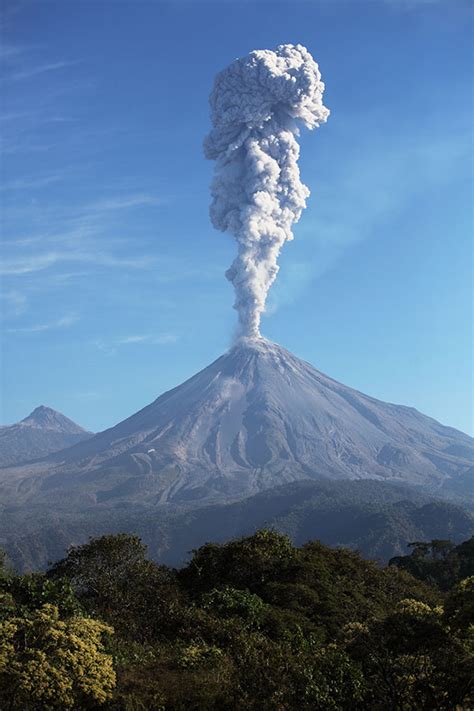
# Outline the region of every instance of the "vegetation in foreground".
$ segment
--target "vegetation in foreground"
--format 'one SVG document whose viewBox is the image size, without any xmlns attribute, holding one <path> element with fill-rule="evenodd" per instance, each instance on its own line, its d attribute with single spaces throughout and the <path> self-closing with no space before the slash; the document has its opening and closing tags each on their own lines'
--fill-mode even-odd
<svg viewBox="0 0 474 711">
<path fill-rule="evenodd" d="M 179 571 L 147 561 L 145 547 L 138 537 L 123 534 L 101 537 L 74 549 L 44 574 L 16 575 L 2 565 L 0 577 L 0 707 L 9 711 L 41 709 L 112 709 L 125 711 L 197 709 L 282 711 L 292 709 L 356 710 L 467 709 L 473 707 L 474 576 L 474 539 L 456 547 L 448 542 L 417 543 L 411 555 L 394 559 L 393 565 L 383 569 L 347 549 L 332 549 L 314 541 L 296 549 L 285 535 L 263 529 L 253 535 L 221 545 L 207 544 L 196 551 L 188 565 Z"/>
</svg>

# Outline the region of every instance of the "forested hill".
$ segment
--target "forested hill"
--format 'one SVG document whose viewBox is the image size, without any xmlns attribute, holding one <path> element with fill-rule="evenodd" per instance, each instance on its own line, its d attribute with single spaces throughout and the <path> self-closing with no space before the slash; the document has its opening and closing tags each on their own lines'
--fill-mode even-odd
<svg viewBox="0 0 474 711">
<path fill-rule="evenodd" d="M 154 560 L 175 566 L 183 565 L 189 558 L 189 552 L 209 541 L 224 542 L 234 537 L 248 535 L 265 526 L 287 534 L 298 546 L 311 539 L 318 539 L 327 544 L 344 546 L 360 550 L 365 557 L 387 562 L 390 558 L 407 552 L 407 544 L 415 540 L 450 539 L 457 543 L 474 534 L 474 521 L 472 515 L 462 507 L 427 495 L 414 488 L 370 480 L 350 481 L 308 480 L 277 487 L 248 498 L 228 504 L 180 507 L 158 506 L 119 507 L 115 509 L 96 508 L 82 512 L 48 510 L 29 505 L 25 509 L 5 507 L 0 520 L 0 542 L 18 570 L 44 569 L 48 563 L 64 556 L 69 546 L 86 542 L 90 537 L 125 531 L 139 535 L 148 546 L 149 554 Z"/>
<path fill-rule="evenodd" d="M 75 549 L 45 573 L 20 576 L 0 568 L 0 706 L 11 711 L 34 711 L 38 709 L 99 709 L 121 711 L 207 711 L 293 711 L 364 711 L 467 710 L 474 705 L 474 667 L 469 632 L 474 606 L 474 577 L 460 579 L 460 574 L 472 573 L 472 544 L 463 552 L 464 562 L 454 585 L 446 592 L 422 582 L 395 565 L 383 568 L 346 549 L 331 549 L 316 541 L 295 548 L 287 536 L 268 530 L 258 530 L 254 535 L 221 544 L 208 544 L 195 551 L 189 563 L 178 571 L 149 561 L 140 538 L 123 534 L 99 538 Z M 428 548 L 439 550 L 439 542 L 432 541 Z"/>
</svg>

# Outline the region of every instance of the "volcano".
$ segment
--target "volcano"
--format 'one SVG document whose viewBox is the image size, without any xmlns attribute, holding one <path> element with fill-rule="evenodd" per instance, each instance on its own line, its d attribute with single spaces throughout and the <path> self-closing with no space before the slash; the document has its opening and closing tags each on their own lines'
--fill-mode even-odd
<svg viewBox="0 0 474 711">
<path fill-rule="evenodd" d="M 19 422 L 8 426 L 0 426 L 0 466 L 10 466 L 41 457 L 65 448 L 92 436 L 92 433 L 87 431 L 62 414 L 51 408 L 41 405 L 33 410 L 28 416 Z"/>
<path fill-rule="evenodd" d="M 234 347 L 202 371 L 119 424 L 87 440 L 30 465 L 4 470 L 1 489 L 4 500 L 50 504 L 61 501 L 88 506 L 96 504 L 120 506 L 126 503 L 156 504 L 230 500 L 252 495 L 269 488 L 302 479 L 371 479 L 416 485 L 432 492 L 468 484 L 474 452 L 473 439 L 408 407 L 382 402 L 336 382 L 283 348 L 263 338 L 240 340 Z"/>
</svg>

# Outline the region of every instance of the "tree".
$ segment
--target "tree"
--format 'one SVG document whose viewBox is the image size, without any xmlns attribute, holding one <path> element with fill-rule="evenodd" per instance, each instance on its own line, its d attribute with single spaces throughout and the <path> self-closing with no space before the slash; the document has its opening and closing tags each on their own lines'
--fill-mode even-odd
<svg viewBox="0 0 474 711">
<path fill-rule="evenodd" d="M 123 629 L 138 640 L 146 639 L 159 633 L 166 634 L 169 627 L 173 629 L 179 623 L 176 619 L 181 610 L 181 594 L 176 583 L 176 576 L 173 570 L 157 564 L 145 558 L 146 548 L 138 536 L 123 534 L 101 536 L 82 546 L 71 548 L 67 557 L 54 565 L 47 574 L 50 580 L 68 580 L 80 601 L 88 611 L 101 617 L 112 624 L 116 630 Z"/>
<path fill-rule="evenodd" d="M 269 530 L 258 530 L 254 535 L 232 541 L 223 545 L 207 544 L 195 551 L 191 561 L 179 574 L 180 581 L 191 593 L 198 594 L 226 584 L 236 588 L 257 591 L 276 575 L 282 575 L 284 570 L 295 560 L 295 551 L 288 536 Z"/>
<path fill-rule="evenodd" d="M 241 624 L 251 627 L 259 627 L 262 619 L 265 608 L 265 604 L 260 597 L 246 590 L 235 589 L 227 586 L 222 589 L 215 589 L 204 595 L 201 603 L 204 608 L 210 611 L 213 615 L 217 615 L 223 618 L 234 617 L 239 618 Z"/>
<path fill-rule="evenodd" d="M 410 598 L 398 603 L 393 611 L 381 619 L 372 619 L 364 624 L 357 622 L 346 627 L 346 650 L 353 660 L 360 664 L 366 680 L 370 680 L 365 703 L 371 709 L 377 710 L 409 711 L 419 709 L 451 710 L 471 700 L 474 671 L 473 658 L 467 653 L 464 643 L 446 626 L 441 606 L 433 608 L 425 603 Z"/>
<path fill-rule="evenodd" d="M 86 708 L 92 703 L 100 705 L 111 698 L 116 680 L 112 659 L 104 650 L 103 635 L 113 633 L 112 628 L 98 621 L 84 617 L 71 618 L 65 621 L 61 620 L 58 608 L 53 605 L 47 604 L 23 616 L 13 616 L 0 622 L 0 700 L 4 709 L 21 709 L 26 711 L 30 709 L 67 709 L 75 707 Z"/>
<path fill-rule="evenodd" d="M 92 540 L 87 544 L 71 548 L 66 558 L 56 563 L 48 573 L 48 577 L 55 579 L 65 577 L 71 582 L 78 595 L 82 599 L 93 603 L 100 600 L 101 607 L 105 604 L 113 607 L 122 602 L 123 594 L 133 581 L 133 577 L 144 568 L 148 568 L 152 564 L 145 559 L 146 547 L 137 536 L 125 534 L 107 535 Z"/>
<path fill-rule="evenodd" d="M 441 590 L 446 591 L 453 587 L 458 582 L 466 577 L 474 575 L 474 536 L 471 539 L 457 546 L 449 540 L 434 539 L 430 542 L 416 542 L 408 544 L 413 549 L 410 555 L 393 557 L 388 564 L 403 569 L 419 579 L 438 586 Z"/>
<path fill-rule="evenodd" d="M 10 615 L 14 611 L 22 611 L 37 609 L 48 603 L 57 606 L 63 618 L 81 614 L 82 609 L 70 583 L 67 579 L 60 578 L 56 579 L 49 579 L 40 573 L 34 573 L 18 576 L 11 574 L 0 578 L 0 616 Z"/>
<path fill-rule="evenodd" d="M 446 599 L 444 607 L 444 614 L 446 622 L 461 638 L 471 638 L 472 643 L 474 643 L 474 575 L 463 580 L 451 590 Z"/>
</svg>

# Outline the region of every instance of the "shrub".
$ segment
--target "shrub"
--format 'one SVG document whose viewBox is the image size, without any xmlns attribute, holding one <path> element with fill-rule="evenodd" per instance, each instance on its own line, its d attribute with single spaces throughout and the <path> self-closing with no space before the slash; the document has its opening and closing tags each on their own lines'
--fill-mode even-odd
<svg viewBox="0 0 474 711">
<path fill-rule="evenodd" d="M 0 698 L 5 709 L 67 709 L 93 702 L 99 706 L 111 697 L 116 680 L 111 656 L 105 653 L 102 638 L 104 634 L 111 634 L 113 629 L 98 621 L 83 616 L 60 621 L 58 607 L 48 604 L 23 616 L 14 616 L 0 622 Z"/>
</svg>

